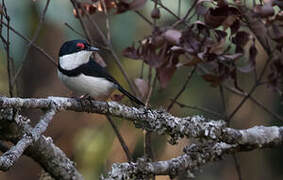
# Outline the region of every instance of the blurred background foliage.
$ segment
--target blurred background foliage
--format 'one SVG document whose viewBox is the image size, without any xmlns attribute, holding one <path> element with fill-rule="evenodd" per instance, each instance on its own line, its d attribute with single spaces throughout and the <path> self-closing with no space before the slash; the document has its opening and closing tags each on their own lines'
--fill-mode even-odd
<svg viewBox="0 0 283 180">
<path fill-rule="evenodd" d="M 73 160 L 77 163 L 77 167 L 87 180 L 98 179 L 99 175 L 108 171 L 113 162 L 121 162 L 128 161 L 109 123 L 103 115 L 69 112 L 62 112 L 57 115 L 45 134 L 52 137 L 57 145 Z M 63 86 L 57 77 L 56 68 L 41 54 L 32 47 L 28 53 L 18 84 L 19 96 L 24 97 L 72 96 L 71 92 Z M 67 23 L 77 30 L 83 33 L 79 21 L 73 15 L 73 7 L 69 0 L 51 1 L 47 12 L 45 22 L 35 43 L 47 51 L 51 56 L 57 59 L 58 49 L 65 40 L 82 38 L 63 24 Z M 121 61 L 132 78 L 139 77 L 141 62 L 122 57 L 121 53 L 124 48 L 131 46 L 133 42 L 142 39 L 150 33 L 152 29 L 139 17 L 132 12 L 127 12 L 119 15 L 111 14 L 111 33 L 115 51 L 120 55 Z M 259 150 L 237 154 L 244 179 L 283 179 L 283 163 L 282 148 L 268 150 Z M 46 2 L 45 0 L 31 1 L 33 0 L 7 0 L 6 3 L 8 12 L 11 18 L 11 26 L 27 37 L 31 38 L 39 21 L 40 14 Z M 196 73 L 190 84 L 180 98 L 180 102 L 190 105 L 204 107 L 223 114 L 223 109 L 218 88 L 210 87 L 209 83 L 203 81 Z M 235 116 L 231 127 L 246 128 L 258 125 L 283 125 L 280 121 L 276 120 L 249 101 L 248 101 Z M 170 82 L 168 88 L 162 90 L 158 87 L 154 90 L 151 105 L 155 108 L 166 108 L 170 102 L 170 98 L 173 98 L 180 89 L 187 75 L 192 70 L 186 66 L 179 69 Z M 228 156 L 222 161 L 206 166 L 201 172 L 196 171 L 197 179 L 238 179 L 232 157 Z M 135 128 L 132 124 L 125 120 L 114 118 L 116 123 L 135 159 L 143 155 L 143 131 Z M 11 170 L 5 173 L 0 172 L 0 179 L 7 180 L 27 179 L 31 180 L 38 179 L 41 171 L 39 165 L 25 157 L 20 160 Z M 153 140 L 153 145 L 155 160 L 166 160 L 182 154 L 182 148 L 193 140 L 184 139 L 174 146 L 169 144 L 166 137 L 154 135 Z M 261 86 L 253 96 L 263 101 L 265 106 L 269 107 L 279 114 L 283 115 L 279 99 L 271 90 Z M 27 43 L 11 32 L 11 55 L 17 68 L 22 65 Z M 0 59 L 0 94 L 8 96 L 8 88 L 5 53 L 1 44 Z M 103 52 L 103 56 L 107 62 L 110 73 L 127 88 L 127 85 L 119 70 L 107 52 Z M 210 118 L 217 117 L 196 110 L 181 108 L 176 105 L 170 112 L 177 116 L 185 116 L 195 114 L 201 114 Z M 227 106 L 227 111 L 231 112 L 242 99 L 238 96 L 225 91 L 225 99 Z M 175 20 L 165 11 L 161 9 L 161 19 L 158 24 L 167 24 Z M 240 76 L 242 88 L 248 89 L 252 80 L 247 73 Z M 178 8 L 178 1 L 168 0 L 163 0 L 164 4 L 175 12 Z M 145 16 L 149 17 L 153 6 L 153 2 L 149 1 L 141 11 Z M 39 118 L 41 112 L 25 112 L 27 116 L 34 120 Z M 183 15 L 190 6 L 190 1 L 183 1 L 181 11 Z M 103 14 L 96 13 L 94 18 L 103 27 Z M 260 51 L 257 60 L 259 65 L 267 57 Z M 101 41 L 94 30 L 92 33 L 97 42 Z M 168 177 L 162 176 L 155 179 L 169 179 Z M 126 99 L 123 103 L 129 103 Z"/>
</svg>

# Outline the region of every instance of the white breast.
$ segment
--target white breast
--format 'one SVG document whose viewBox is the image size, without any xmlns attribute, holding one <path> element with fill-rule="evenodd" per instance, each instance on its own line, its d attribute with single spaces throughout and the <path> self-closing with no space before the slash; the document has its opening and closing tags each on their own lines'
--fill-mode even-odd
<svg viewBox="0 0 283 180">
<path fill-rule="evenodd" d="M 83 64 L 87 63 L 88 62 L 90 57 L 92 53 L 91 51 L 81 51 L 71 54 L 65 55 L 61 57 L 60 56 L 59 63 L 60 65 L 63 69 L 68 70 L 72 70 L 78 67 Z"/>
<path fill-rule="evenodd" d="M 60 80 L 71 90 L 81 94 L 87 94 L 98 100 L 102 100 L 106 98 L 112 93 L 115 88 L 115 84 L 103 78 L 93 77 L 82 74 L 78 76 L 74 77 L 69 77 L 63 74 L 59 71 L 58 70 L 58 75 Z"/>
</svg>

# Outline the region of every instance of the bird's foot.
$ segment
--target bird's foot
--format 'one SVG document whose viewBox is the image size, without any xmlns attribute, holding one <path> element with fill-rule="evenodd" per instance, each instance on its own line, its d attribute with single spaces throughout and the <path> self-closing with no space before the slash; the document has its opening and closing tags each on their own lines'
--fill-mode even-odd
<svg viewBox="0 0 283 180">
<path fill-rule="evenodd" d="M 86 112 L 90 113 L 91 111 L 92 101 L 94 100 L 96 100 L 89 95 L 87 94 L 84 95 L 79 97 L 79 101 L 83 110 Z"/>
<path fill-rule="evenodd" d="M 122 94 L 115 94 L 110 97 L 112 101 L 121 102 L 121 100 L 126 96 Z"/>
</svg>

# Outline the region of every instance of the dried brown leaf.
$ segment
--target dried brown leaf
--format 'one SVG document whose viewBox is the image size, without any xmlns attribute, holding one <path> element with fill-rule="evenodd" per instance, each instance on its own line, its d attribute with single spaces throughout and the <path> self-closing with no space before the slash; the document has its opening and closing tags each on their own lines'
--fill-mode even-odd
<svg viewBox="0 0 283 180">
<path fill-rule="evenodd" d="M 214 28 L 217 28 L 218 26 L 222 25 L 222 24 L 227 17 L 228 13 L 228 11 L 224 8 L 226 7 L 222 7 L 220 8 L 216 8 L 214 9 L 210 8 L 205 15 L 205 24 L 206 24 Z"/>
<path fill-rule="evenodd" d="M 244 55 L 241 53 L 236 53 L 234 54 L 226 54 L 218 57 L 220 60 L 225 61 L 225 60 L 232 61 L 236 60 Z"/>
<path fill-rule="evenodd" d="M 140 78 L 136 78 L 134 81 L 134 82 L 138 89 L 142 97 L 142 98 L 146 97 L 146 96 L 148 93 L 149 89 L 148 82 L 145 80 Z"/>
<path fill-rule="evenodd" d="M 206 75 L 202 75 L 202 77 L 205 81 L 209 82 L 212 87 L 216 87 L 220 85 L 221 81 L 222 81 L 220 77 L 212 74 L 204 74 Z"/>
<path fill-rule="evenodd" d="M 236 53 L 243 53 L 243 49 L 244 47 L 250 39 L 250 34 L 244 31 L 238 31 L 234 37 L 232 39 L 232 44 L 233 42 L 236 46 Z"/>
<path fill-rule="evenodd" d="M 253 42 L 249 50 L 249 60 L 254 67 L 255 69 L 256 64 L 256 60 L 257 52 L 258 52 L 256 47 L 255 46 L 255 40 L 253 40 Z"/>
<path fill-rule="evenodd" d="M 182 35 L 183 34 L 179 31 L 175 29 L 170 29 L 168 30 L 163 33 L 163 37 L 168 41 L 173 44 L 178 45 L 180 43 L 180 39 Z"/>
<path fill-rule="evenodd" d="M 260 5 L 255 6 L 254 9 L 255 14 L 256 14 L 262 17 L 268 17 L 273 16 L 275 12 L 271 4 L 272 3 L 267 3 L 262 6 Z"/>
<path fill-rule="evenodd" d="M 116 13 L 118 14 L 123 13 L 129 10 L 130 8 L 130 7 L 129 3 L 124 2 L 120 1 L 116 4 L 117 8 L 115 9 L 117 9 Z"/>
<path fill-rule="evenodd" d="M 98 53 L 94 53 L 94 57 L 95 61 L 103 67 L 106 67 L 107 65 L 103 59 Z"/>
<path fill-rule="evenodd" d="M 208 10 L 208 9 L 209 8 L 205 7 L 205 3 L 209 3 L 207 2 L 211 3 L 213 1 L 211 0 L 198 0 L 198 1 L 196 5 L 196 13 L 200 16 L 202 16 L 206 14 Z"/>
<path fill-rule="evenodd" d="M 237 18 L 230 27 L 231 31 L 231 35 L 235 34 L 237 31 L 238 33 L 238 31 L 240 27 L 240 22 Z"/>
<path fill-rule="evenodd" d="M 159 19 L 160 17 L 160 9 L 155 7 L 154 8 L 151 13 L 151 17 L 154 19 Z"/>
<path fill-rule="evenodd" d="M 123 53 L 123 56 L 133 59 L 139 59 L 141 58 L 139 53 L 137 49 L 136 50 L 134 46 L 130 46 L 132 47 L 127 47 L 127 48 L 123 50 L 122 55 Z"/>
<path fill-rule="evenodd" d="M 210 47 L 209 53 L 219 55 L 223 53 L 225 49 L 225 43 L 226 39 L 224 38 L 214 44 L 211 48 Z"/>
<path fill-rule="evenodd" d="M 178 59 L 178 55 L 171 55 L 167 61 L 161 67 L 157 68 L 156 67 L 157 75 L 158 79 L 162 88 L 166 88 L 169 82 L 173 76 L 177 68 L 176 69 L 176 64 L 177 66 L 179 60 Z"/>
</svg>

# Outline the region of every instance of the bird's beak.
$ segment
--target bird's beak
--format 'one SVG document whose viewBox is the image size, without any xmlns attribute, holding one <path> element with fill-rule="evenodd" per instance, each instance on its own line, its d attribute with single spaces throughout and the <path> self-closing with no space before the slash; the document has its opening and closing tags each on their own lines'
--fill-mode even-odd
<svg viewBox="0 0 283 180">
<path fill-rule="evenodd" d="M 92 46 L 88 46 L 87 49 L 89 51 L 99 51 L 100 49 Z"/>
</svg>

